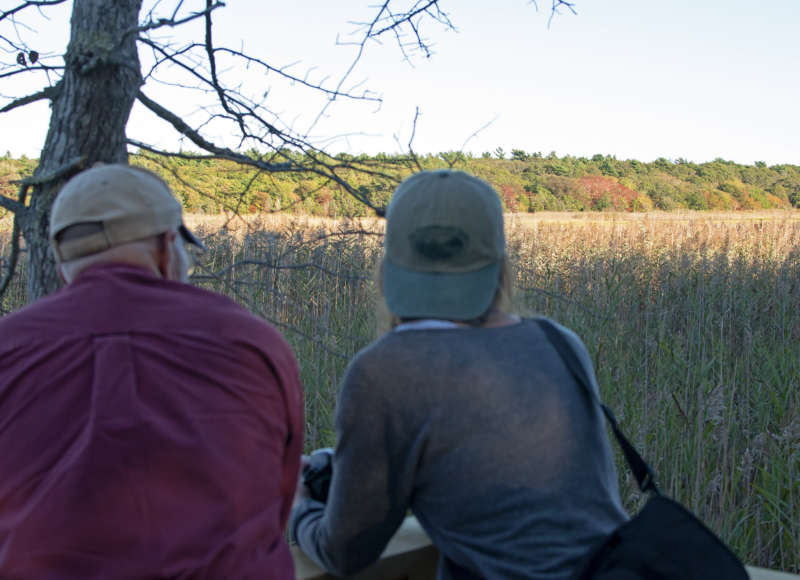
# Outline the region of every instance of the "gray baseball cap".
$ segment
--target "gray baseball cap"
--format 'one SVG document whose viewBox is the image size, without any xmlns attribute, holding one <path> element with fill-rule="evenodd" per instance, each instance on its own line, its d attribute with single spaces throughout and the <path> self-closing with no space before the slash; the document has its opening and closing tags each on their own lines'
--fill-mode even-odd
<svg viewBox="0 0 800 580">
<path fill-rule="evenodd" d="M 461 171 L 437 170 L 417 173 L 402 182 L 395 191 L 386 213 L 385 257 L 382 274 L 383 293 L 389 312 L 401 318 L 433 318 L 455 320 L 469 320 L 484 314 L 491 304 L 497 289 L 501 265 L 505 256 L 505 242 L 502 207 L 496 191 L 484 181 Z"/>
<path fill-rule="evenodd" d="M 159 176 L 142 168 L 120 164 L 108 164 L 93 167 L 78 174 L 67 182 L 56 197 L 50 216 L 50 241 L 59 260 L 67 261 L 100 252 L 115 246 L 173 230 L 180 233 L 185 241 L 198 247 L 205 248 L 201 241 L 183 224 L 181 205 L 173 195 L 168 186 Z M 80 238 L 62 242 L 58 241 L 58 234 L 68 227 L 84 223 L 96 223 L 102 226 L 101 231 Z"/>
</svg>

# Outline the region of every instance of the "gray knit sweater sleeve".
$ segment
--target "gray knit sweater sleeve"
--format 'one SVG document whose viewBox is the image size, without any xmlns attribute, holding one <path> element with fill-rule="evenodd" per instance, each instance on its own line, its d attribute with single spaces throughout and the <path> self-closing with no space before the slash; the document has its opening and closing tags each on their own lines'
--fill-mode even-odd
<svg viewBox="0 0 800 580">
<path fill-rule="evenodd" d="M 357 361 L 347 369 L 337 406 L 336 415 L 337 442 L 334 457 L 334 475 L 330 489 L 328 506 L 310 499 L 293 509 L 290 526 L 292 533 L 308 556 L 327 571 L 342 576 L 354 573 L 376 560 L 405 517 L 409 506 L 418 449 L 414 441 L 407 441 L 388 406 L 387 393 L 377 385 L 368 383 Z"/>
</svg>

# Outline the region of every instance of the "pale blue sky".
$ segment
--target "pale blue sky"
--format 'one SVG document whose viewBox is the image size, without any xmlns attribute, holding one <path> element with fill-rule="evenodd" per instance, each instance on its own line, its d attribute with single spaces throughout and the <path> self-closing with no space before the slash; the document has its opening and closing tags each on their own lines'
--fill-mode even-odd
<svg viewBox="0 0 800 580">
<path fill-rule="evenodd" d="M 422 30 L 433 43 L 435 54 L 429 60 L 419 56 L 407 63 L 391 39 L 371 46 L 349 80 L 382 96 L 382 105 L 336 101 L 310 134 L 330 152 L 401 152 L 407 147 L 415 106 L 421 110 L 413 146 L 418 153 L 465 149 L 477 154 L 499 148 L 589 156 L 598 153 L 649 161 L 659 157 L 703 162 L 719 157 L 739 162 L 800 163 L 800 34 L 800 0 L 778 0 L 762 3 L 740 0 L 674 0 L 668 3 L 643 0 L 576 0 L 577 17 L 565 11 L 548 26 L 547 0 L 540 0 L 538 13 L 527 0 L 441 0 L 459 32 L 449 31 L 430 21 Z M 291 71 L 334 86 L 352 61 L 356 48 L 336 43 L 355 29 L 352 21 L 367 21 L 374 12 L 370 0 L 231 0 L 218 19 L 217 43 L 226 40 L 277 66 L 295 63 Z M 28 111 L 0 114 L 0 151 L 37 157 L 46 129 L 47 105 L 40 103 Z M 270 89 L 269 101 L 284 121 L 305 132 L 324 103 L 321 97 L 251 76 L 241 78 L 260 91 Z M 175 150 L 179 146 L 168 128 L 137 107 L 132 117 L 129 136 Z M 35 22 L 55 48 L 66 41 L 68 9 L 57 10 L 49 27 Z M 167 88 L 146 87 L 148 93 L 161 99 L 166 105 L 199 119 L 198 102 L 173 101 Z M 0 80 L 1 95 L 23 95 L 28 87 Z M 224 141 L 227 133 L 210 126 L 213 136 Z M 238 71 L 226 71 L 230 79 L 239 79 Z"/>
</svg>

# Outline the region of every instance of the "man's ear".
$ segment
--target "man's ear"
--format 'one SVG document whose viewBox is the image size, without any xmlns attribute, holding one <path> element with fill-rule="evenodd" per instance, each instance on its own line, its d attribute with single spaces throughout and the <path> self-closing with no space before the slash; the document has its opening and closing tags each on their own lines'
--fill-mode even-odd
<svg viewBox="0 0 800 580">
<path fill-rule="evenodd" d="M 62 264 L 58 253 L 55 247 L 50 243 L 49 250 L 50 254 L 55 262 L 55 266 L 56 272 L 59 278 L 63 285 L 68 285 L 69 283 L 65 276 L 62 268 Z"/>
<path fill-rule="evenodd" d="M 157 253 L 157 266 L 162 278 L 169 279 L 170 273 L 170 268 L 174 259 L 174 255 L 171 249 L 177 234 L 173 231 L 169 230 L 158 236 Z"/>
<path fill-rule="evenodd" d="M 56 271 L 60 280 L 61 280 L 62 284 L 67 285 L 69 283 L 64 275 L 62 268 L 62 266 L 60 262 L 56 262 Z"/>
</svg>

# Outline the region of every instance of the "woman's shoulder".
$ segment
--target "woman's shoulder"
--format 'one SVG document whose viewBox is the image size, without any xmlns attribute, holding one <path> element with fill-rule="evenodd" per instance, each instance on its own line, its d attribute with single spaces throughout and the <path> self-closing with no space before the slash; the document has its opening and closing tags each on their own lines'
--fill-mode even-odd
<svg viewBox="0 0 800 580">
<path fill-rule="evenodd" d="M 585 344 L 578 334 L 569 328 L 547 317 L 537 317 L 529 319 L 534 325 L 539 326 L 543 322 L 548 323 L 560 333 L 571 347 L 577 356 L 580 363 L 587 371 L 592 382 L 596 384 L 594 369 L 590 353 Z"/>
<path fill-rule="evenodd" d="M 350 367 L 363 368 L 368 368 L 375 367 L 380 368 L 392 365 L 399 357 L 403 356 L 403 352 L 409 350 L 410 346 L 414 342 L 412 337 L 404 333 L 389 331 L 377 338 L 357 352 L 350 362 Z"/>
<path fill-rule="evenodd" d="M 533 326 L 541 328 L 542 323 L 551 325 L 553 327 L 570 342 L 573 347 L 579 350 L 585 350 L 585 346 L 582 340 L 577 333 L 570 328 L 551 318 L 544 316 L 532 316 L 534 317 L 524 318 L 523 321 L 527 323 L 529 327 L 534 327 Z"/>
</svg>

